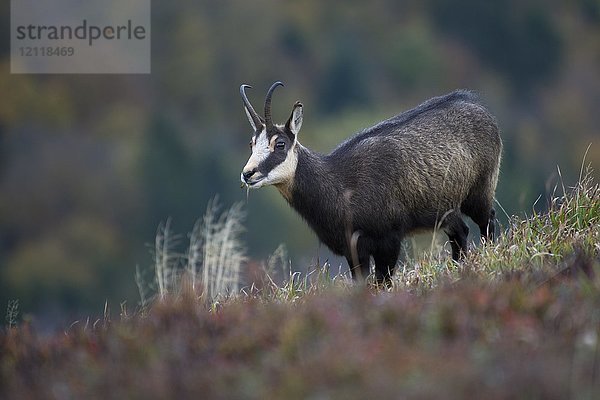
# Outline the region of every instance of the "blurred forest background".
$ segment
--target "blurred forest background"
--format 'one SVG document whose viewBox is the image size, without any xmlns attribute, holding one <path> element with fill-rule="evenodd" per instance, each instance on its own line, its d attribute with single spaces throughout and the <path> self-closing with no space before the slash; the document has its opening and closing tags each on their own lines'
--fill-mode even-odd
<svg viewBox="0 0 600 400">
<path fill-rule="evenodd" d="M 19 299 L 23 311 L 54 318 L 101 312 L 106 298 L 115 307 L 126 300 L 131 308 L 138 300 L 134 277 L 136 264 L 145 267 L 153 263 L 147 244 L 153 242 L 158 224 L 171 216 L 174 231 L 185 235 L 205 210 L 208 200 L 218 193 L 224 206 L 247 199 L 245 190 L 240 190 L 239 173 L 248 156 L 249 128 L 237 89 L 242 82 L 255 86 L 248 92 L 256 108 L 261 110 L 266 89 L 277 79 L 287 84 L 276 93 L 273 106 L 276 120 L 285 121 L 296 99 L 305 104 L 305 120 L 300 140 L 308 147 L 326 153 L 347 136 L 432 97 L 459 88 L 476 89 L 500 121 L 505 147 L 497 198 L 509 213 L 530 213 L 537 196 L 545 196 L 555 184 L 559 164 L 566 186 L 575 183 L 587 145 L 593 143 L 586 160 L 600 171 L 600 2 L 596 0 L 408 1 L 385 0 L 330 2 L 311 0 L 288 2 L 266 1 L 198 1 L 152 2 L 152 73 L 148 75 L 10 75 L 9 70 L 10 12 L 7 1 L 0 11 L 0 141 L 0 308 L 10 299 Z M 319 252 L 317 239 L 272 187 L 249 193 L 246 241 L 251 259 L 264 260 L 282 241 L 286 243 L 295 268 L 300 268 Z M 535 206 L 543 209 L 544 199 Z"/>
</svg>

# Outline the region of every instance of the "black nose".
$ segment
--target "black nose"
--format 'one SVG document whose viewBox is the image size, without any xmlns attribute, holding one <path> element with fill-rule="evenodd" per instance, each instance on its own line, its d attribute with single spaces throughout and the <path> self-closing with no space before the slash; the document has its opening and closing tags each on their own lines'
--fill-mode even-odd
<svg viewBox="0 0 600 400">
<path fill-rule="evenodd" d="M 247 180 L 252 177 L 257 170 L 255 167 L 254 169 L 242 173 L 243 176 L 245 181 L 249 181 Z"/>
</svg>

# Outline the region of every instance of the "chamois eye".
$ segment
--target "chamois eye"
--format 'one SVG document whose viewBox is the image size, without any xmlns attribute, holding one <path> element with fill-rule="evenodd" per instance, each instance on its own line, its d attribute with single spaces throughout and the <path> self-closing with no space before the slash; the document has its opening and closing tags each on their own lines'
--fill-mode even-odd
<svg viewBox="0 0 600 400">
<path fill-rule="evenodd" d="M 277 150 L 283 150 L 285 147 L 285 142 L 277 142 L 275 146 Z"/>
</svg>

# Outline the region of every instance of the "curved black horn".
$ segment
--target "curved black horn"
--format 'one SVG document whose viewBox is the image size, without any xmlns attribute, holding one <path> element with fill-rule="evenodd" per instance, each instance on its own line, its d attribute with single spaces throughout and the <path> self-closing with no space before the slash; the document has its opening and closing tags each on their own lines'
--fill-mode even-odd
<svg viewBox="0 0 600 400">
<path fill-rule="evenodd" d="M 279 86 L 284 86 L 283 82 L 277 81 L 270 88 L 267 93 L 265 101 L 265 109 L 264 111 L 266 126 L 267 131 L 271 130 L 273 126 L 271 111 L 271 101 L 272 95 L 275 89 Z"/>
<path fill-rule="evenodd" d="M 252 86 L 246 84 L 242 84 L 240 87 L 240 94 L 242 98 L 244 105 L 248 111 L 254 123 L 257 128 L 263 123 L 262 118 L 257 114 L 246 95 L 245 90 L 245 89 L 250 88 L 252 88 Z"/>
</svg>

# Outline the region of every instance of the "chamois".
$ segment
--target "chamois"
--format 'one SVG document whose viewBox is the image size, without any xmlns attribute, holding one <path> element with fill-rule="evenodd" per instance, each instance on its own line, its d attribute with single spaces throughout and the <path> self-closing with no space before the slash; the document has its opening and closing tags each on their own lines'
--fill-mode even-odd
<svg viewBox="0 0 600 400">
<path fill-rule="evenodd" d="M 419 230 L 441 228 L 448 236 L 454 260 L 459 260 L 466 253 L 468 228 L 462 218 L 462 214 L 470 217 L 478 226 L 483 239 L 493 240 L 495 228 L 494 194 L 498 178 L 502 144 L 497 123 L 472 91 L 460 90 L 428 100 L 415 108 L 383 121 L 349 138 L 328 154 L 320 154 L 301 145 L 298 138 L 303 119 L 303 106 L 299 101 L 294 104 L 289 118 L 284 125 L 273 124 L 271 113 L 271 101 L 274 90 L 283 84 L 277 81 L 268 89 L 262 118 L 253 108 L 245 92 L 249 85 L 241 85 L 240 90 L 245 112 L 253 129 L 251 144 L 252 153 L 241 174 L 241 183 L 252 189 L 273 184 L 293 208 L 302 216 L 324 244 L 335 253 L 347 259 L 353 278 L 366 277 L 370 272 L 370 256 L 375 260 L 375 278 L 381 283 L 389 283 L 399 255 L 401 240 L 407 235 Z"/>
</svg>

